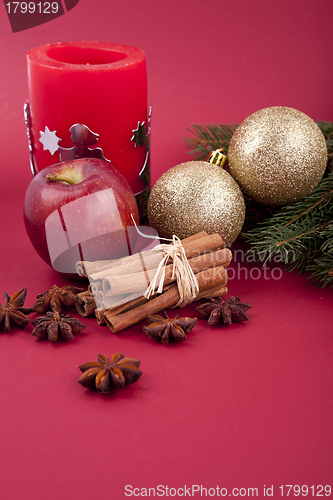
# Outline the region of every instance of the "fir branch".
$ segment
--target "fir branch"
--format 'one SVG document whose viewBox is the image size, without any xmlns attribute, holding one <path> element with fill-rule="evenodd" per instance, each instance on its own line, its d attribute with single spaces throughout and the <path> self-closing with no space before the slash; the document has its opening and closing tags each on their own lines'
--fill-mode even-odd
<svg viewBox="0 0 333 500">
<path fill-rule="evenodd" d="M 332 209 L 333 183 L 333 173 L 322 179 L 314 190 L 308 195 L 304 197 L 299 201 L 293 204 L 284 206 L 275 213 L 275 218 L 274 222 L 285 224 L 287 226 L 292 225 L 304 219 L 308 216 L 316 216 L 323 218 L 327 216 L 327 212 Z"/>
<path fill-rule="evenodd" d="M 329 252 L 320 256 L 320 258 L 316 259 L 313 264 L 309 265 L 307 269 L 311 274 L 312 277 L 324 287 L 328 286 L 333 287 L 333 254 Z"/>
<path fill-rule="evenodd" d="M 322 223 L 326 228 L 326 224 L 332 220 L 333 216 L 333 173 L 322 179 L 314 190 L 308 195 L 304 197 L 299 201 L 293 204 L 285 206 L 276 210 L 273 216 L 258 223 L 257 226 L 244 234 L 245 239 L 251 243 L 257 242 L 259 235 L 265 236 L 265 228 L 271 229 L 273 227 L 276 233 L 281 235 L 280 226 L 286 228 L 290 227 L 293 228 L 302 223 L 310 219 L 310 227 L 318 226 L 318 232 Z"/>
<path fill-rule="evenodd" d="M 328 276 L 326 271 L 322 269 L 321 263 L 328 250 L 333 250 L 333 173 L 322 179 L 318 185 L 310 194 L 294 204 L 280 208 L 272 217 L 261 222 L 253 229 L 243 234 L 244 239 L 251 244 L 251 250 L 257 254 L 258 260 L 264 263 L 275 255 L 281 255 L 283 262 L 288 265 L 287 270 L 299 269 L 299 272 L 310 271 L 313 277 L 320 280 L 323 287 L 333 282 L 333 274 Z M 321 277 L 324 272 L 325 280 Z"/>
<path fill-rule="evenodd" d="M 322 231 L 321 235 L 325 240 L 324 244 L 322 246 L 321 250 L 324 252 L 328 252 L 333 254 L 333 224 L 329 224 L 327 228 L 323 231 Z M 333 218 L 333 213 L 332 216 Z"/>
<path fill-rule="evenodd" d="M 189 153 L 193 155 L 195 160 L 206 160 L 210 152 L 214 150 L 223 148 L 226 155 L 229 147 L 230 140 L 236 129 L 239 124 L 206 124 L 202 125 L 192 124 L 192 128 L 188 128 L 187 130 L 195 136 L 193 137 L 188 137 L 184 138 L 184 143 L 187 148 L 193 150 Z"/>
<path fill-rule="evenodd" d="M 311 252 L 316 251 L 316 247 L 314 239 L 314 233 L 323 229 L 322 225 L 315 225 L 308 221 L 303 221 L 292 227 L 287 227 L 286 225 L 274 224 L 271 219 L 265 228 L 258 228 L 243 235 L 245 240 L 251 243 L 251 250 L 257 254 L 259 260 L 265 265 L 269 259 L 276 255 L 280 255 L 282 261 L 286 264 L 295 264 L 299 256 L 303 254 L 308 256 Z"/>
<path fill-rule="evenodd" d="M 277 255 L 281 256 L 281 260 L 287 265 L 287 269 L 297 269 L 301 272 L 310 271 L 312 277 L 318 281 L 322 286 L 333 285 L 333 174 L 332 170 L 333 160 L 333 122 L 318 121 L 317 123 L 325 138 L 328 151 L 328 162 L 324 177 L 312 192 L 297 203 L 280 208 L 275 208 L 264 206 L 246 198 L 246 216 L 242 234 L 243 238 L 251 245 L 251 252 L 255 251 L 259 261 L 265 262 Z M 193 124 L 191 129 L 186 129 L 194 135 L 184 139 L 186 147 L 191 150 L 190 154 L 197 160 L 206 160 L 211 150 L 223 148 L 227 154 L 230 140 L 238 125 L 234 124 L 211 124 L 197 125 Z"/>
<path fill-rule="evenodd" d="M 319 257 L 320 253 L 320 251 L 313 249 L 314 250 L 309 250 L 300 253 L 295 256 L 295 260 L 286 265 L 286 270 L 289 271 L 298 270 L 298 274 L 301 274 L 305 272 L 310 264 L 317 258 Z"/>
</svg>

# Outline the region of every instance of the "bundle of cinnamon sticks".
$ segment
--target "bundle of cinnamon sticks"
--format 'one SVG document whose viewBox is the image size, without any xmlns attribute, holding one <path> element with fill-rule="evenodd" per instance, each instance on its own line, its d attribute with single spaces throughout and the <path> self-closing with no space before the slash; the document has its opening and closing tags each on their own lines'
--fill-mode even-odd
<svg viewBox="0 0 333 500">
<path fill-rule="evenodd" d="M 94 312 L 99 324 L 106 324 L 114 334 L 146 318 L 146 315 L 155 314 L 167 308 L 174 307 L 178 302 L 180 297 L 175 275 L 173 271 L 173 262 L 167 262 L 164 270 L 163 289 L 161 293 L 154 292 L 148 299 L 144 294 L 156 273 L 159 264 L 162 258 L 162 251 L 153 249 L 113 261 L 83 262 L 77 263 L 77 272 L 82 276 L 88 277 L 90 282 L 88 291 L 77 295 L 77 311 L 84 316 Z M 232 258 L 230 250 L 225 248 L 221 237 L 217 234 L 209 235 L 203 231 L 181 241 L 188 262 L 197 280 L 199 290 L 194 300 L 207 296 L 226 294 L 227 275 L 226 270 Z"/>
</svg>

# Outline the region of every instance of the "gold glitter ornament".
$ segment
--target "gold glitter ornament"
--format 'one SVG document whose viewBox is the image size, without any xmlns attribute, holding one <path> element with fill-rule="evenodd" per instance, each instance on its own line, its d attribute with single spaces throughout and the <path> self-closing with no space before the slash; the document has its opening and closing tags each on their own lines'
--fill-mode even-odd
<svg viewBox="0 0 333 500">
<path fill-rule="evenodd" d="M 221 236 L 226 246 L 230 245 L 240 233 L 244 222 L 245 214 L 245 204 L 243 195 L 237 183 L 220 165 L 225 158 L 219 151 L 210 154 L 210 162 L 200 161 L 192 161 L 180 164 L 170 169 L 159 178 L 152 189 L 148 203 L 148 217 L 151 227 L 155 228 L 161 238 L 171 238 L 175 235 L 182 239 L 202 231 L 212 234 L 217 233 Z"/>
<path fill-rule="evenodd" d="M 304 113 L 288 107 L 272 107 L 260 110 L 252 114 L 239 125 L 231 139 L 228 151 L 228 161 L 230 173 L 237 181 L 245 194 L 255 201 L 272 206 L 281 206 L 294 203 L 311 192 L 322 178 L 327 164 L 327 148 L 324 136 L 315 122 Z"/>
</svg>

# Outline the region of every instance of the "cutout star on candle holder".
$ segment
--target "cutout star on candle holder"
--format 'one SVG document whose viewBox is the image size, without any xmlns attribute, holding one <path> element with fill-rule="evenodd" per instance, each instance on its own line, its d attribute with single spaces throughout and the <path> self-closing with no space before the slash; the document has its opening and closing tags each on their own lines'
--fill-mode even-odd
<svg viewBox="0 0 333 500">
<path fill-rule="evenodd" d="M 59 148 L 58 142 L 61 141 L 61 138 L 57 137 L 56 134 L 57 131 L 50 131 L 50 129 L 46 126 L 45 125 L 45 130 L 44 132 L 40 131 L 40 136 L 39 140 L 43 145 L 43 149 L 44 151 L 48 150 L 53 155 Z"/>
<path fill-rule="evenodd" d="M 149 130 L 147 134 L 147 129 L 145 123 L 145 122 L 140 123 L 139 121 L 136 130 L 132 130 L 133 134 L 131 141 L 133 141 L 136 147 L 140 146 L 141 148 L 145 146 L 145 149 L 148 150 L 149 148 Z"/>
<path fill-rule="evenodd" d="M 139 121 L 136 129 L 132 130 L 133 134 L 131 140 L 134 144 L 136 149 L 139 145 L 141 148 L 145 147 L 146 154 L 144 163 L 142 168 L 139 174 L 139 178 L 144 182 L 146 186 L 145 189 L 140 192 L 135 194 L 139 209 L 140 215 L 140 220 L 144 219 L 147 215 L 147 208 L 148 200 L 150 193 L 150 165 L 149 160 L 150 150 L 149 152 L 150 144 L 151 118 L 152 114 L 152 107 L 150 105 L 148 115 L 148 128 L 144 121 L 140 123 Z"/>
</svg>

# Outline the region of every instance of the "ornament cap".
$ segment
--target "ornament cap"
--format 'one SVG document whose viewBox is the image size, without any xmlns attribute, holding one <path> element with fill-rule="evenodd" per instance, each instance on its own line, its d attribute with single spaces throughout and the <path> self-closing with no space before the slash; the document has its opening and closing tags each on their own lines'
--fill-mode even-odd
<svg viewBox="0 0 333 500">
<path fill-rule="evenodd" d="M 227 159 L 227 158 L 225 154 L 224 149 L 219 149 L 212 151 L 209 155 L 207 159 L 208 162 L 216 165 L 221 167 L 222 169 L 225 164 Z"/>
</svg>

